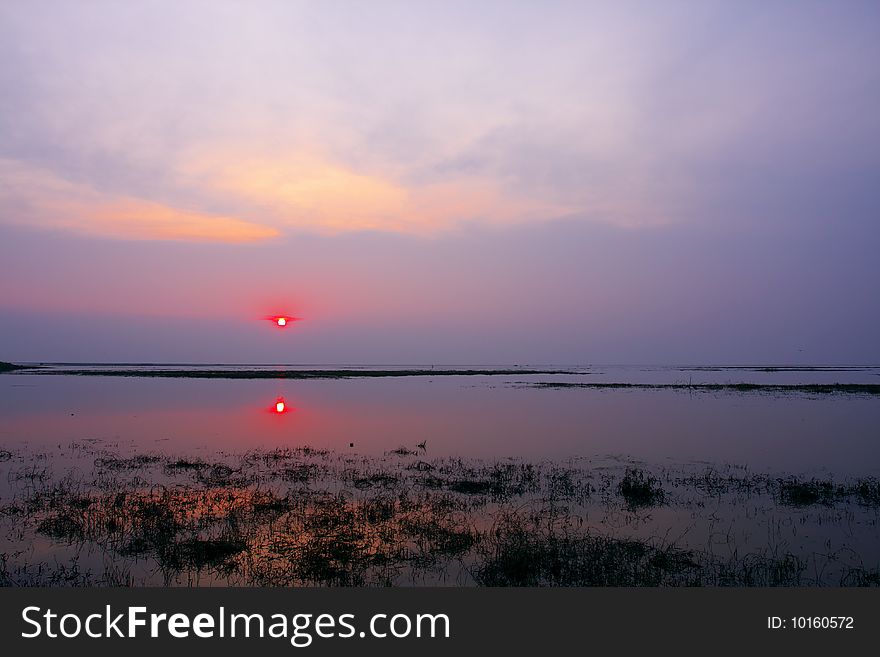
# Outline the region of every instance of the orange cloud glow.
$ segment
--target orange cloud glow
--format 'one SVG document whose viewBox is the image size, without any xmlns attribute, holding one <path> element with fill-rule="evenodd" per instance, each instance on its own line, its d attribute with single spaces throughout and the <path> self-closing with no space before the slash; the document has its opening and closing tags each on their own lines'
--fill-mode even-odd
<svg viewBox="0 0 880 657">
<path fill-rule="evenodd" d="M 432 234 L 470 220 L 498 223 L 557 217 L 571 212 L 572 208 L 539 200 L 518 197 L 504 191 L 494 181 L 477 177 L 420 185 L 406 185 L 396 181 L 388 174 L 359 172 L 317 157 L 304 156 L 284 158 L 211 153 L 194 158 L 182 166 L 182 177 L 207 190 L 212 197 L 228 199 L 231 204 L 253 208 L 265 222 L 280 228 L 285 227 L 332 234 L 349 231 L 371 230 L 417 234 Z"/>
<path fill-rule="evenodd" d="M 0 199 L 17 208 L 18 212 L 10 214 L 7 220 L 39 227 L 67 229 L 88 234 L 126 239 L 234 242 L 250 242 L 270 238 L 279 235 L 277 229 L 234 217 L 182 209 L 154 201 L 130 196 L 101 193 L 87 186 L 70 182 L 49 172 L 6 160 L 0 160 L 0 173 L 4 181 L 0 189 Z"/>
<path fill-rule="evenodd" d="M 574 212 L 574 208 L 506 192 L 496 181 L 480 176 L 463 177 L 423 184 L 405 184 L 380 171 L 360 171 L 316 156 L 276 157 L 244 155 L 230 151 L 217 151 L 183 158 L 178 164 L 169 163 L 172 196 L 188 198 L 187 209 L 160 201 L 152 195 L 102 192 L 87 184 L 71 181 L 49 171 L 11 160 L 0 160 L 0 203 L 21 209 L 3 220 L 118 239 L 205 241 L 240 243 L 274 238 L 289 229 L 328 234 L 365 230 L 427 235 L 455 228 L 465 222 L 510 223 L 558 217 Z M 199 205 L 223 209 L 220 213 L 195 210 Z"/>
</svg>

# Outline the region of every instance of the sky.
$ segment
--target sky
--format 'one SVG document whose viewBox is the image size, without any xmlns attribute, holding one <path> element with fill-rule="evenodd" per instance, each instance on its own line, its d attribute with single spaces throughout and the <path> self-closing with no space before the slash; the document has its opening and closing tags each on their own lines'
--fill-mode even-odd
<svg viewBox="0 0 880 657">
<path fill-rule="evenodd" d="M 429 364 L 752 364 L 757 363 L 880 364 L 880 3 L 855 1 L 622 2 L 147 2 L 5 0 L 0 12 L 0 361 Z M 282 330 L 264 320 L 275 313 L 302 318 Z"/>
</svg>

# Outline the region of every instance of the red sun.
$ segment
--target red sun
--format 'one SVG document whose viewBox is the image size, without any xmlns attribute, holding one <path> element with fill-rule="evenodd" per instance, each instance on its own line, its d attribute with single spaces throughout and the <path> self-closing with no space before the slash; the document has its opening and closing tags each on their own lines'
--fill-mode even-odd
<svg viewBox="0 0 880 657">
<path fill-rule="evenodd" d="M 273 315 L 265 318 L 272 322 L 276 327 L 281 328 L 285 328 L 291 324 L 299 319 L 299 318 L 294 317 L 286 315 Z"/>
<path fill-rule="evenodd" d="M 293 409 L 288 405 L 283 397 L 278 397 L 273 405 L 270 409 L 272 413 L 279 415 L 284 414 L 289 412 Z"/>
</svg>

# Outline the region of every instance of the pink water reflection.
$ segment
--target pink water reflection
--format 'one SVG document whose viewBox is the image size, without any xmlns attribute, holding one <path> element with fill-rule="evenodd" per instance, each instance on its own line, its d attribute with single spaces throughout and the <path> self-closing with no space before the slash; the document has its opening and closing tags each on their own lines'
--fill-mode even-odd
<svg viewBox="0 0 880 657">
<path fill-rule="evenodd" d="M 160 450 L 181 453 L 203 450 L 242 451 L 253 448 L 309 445 L 345 453 L 383 454 L 403 445 L 411 449 L 425 441 L 427 457 L 456 456 L 487 458 L 523 457 L 536 460 L 621 455 L 660 464 L 670 460 L 745 464 L 757 470 L 808 472 L 826 468 L 834 472 L 869 474 L 880 468 L 880 449 L 874 436 L 880 419 L 880 403 L 874 398 L 711 394 L 646 391 L 540 390 L 510 386 L 513 381 L 448 378 L 286 381 L 276 380 L 132 379 L 22 375 L 0 379 L 0 445 L 51 449 L 76 441 L 98 439 L 114 449 L 137 451 Z"/>
</svg>

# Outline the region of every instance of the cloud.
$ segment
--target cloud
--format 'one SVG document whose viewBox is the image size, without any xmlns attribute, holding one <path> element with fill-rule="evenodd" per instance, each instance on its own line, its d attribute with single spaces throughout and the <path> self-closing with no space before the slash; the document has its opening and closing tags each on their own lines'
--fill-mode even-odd
<svg viewBox="0 0 880 657">
<path fill-rule="evenodd" d="M 415 12 L 404 3 L 361 8 L 348 4 L 267 2 L 259 12 L 233 4 L 209 13 L 201 6 L 156 3 L 136 8 L 112 2 L 90 10 L 60 6 L 49 16 L 24 2 L 0 9 L 0 155 L 18 178 L 0 197 L 0 221 L 64 228 L 123 238 L 247 241 L 288 233 L 337 234 L 366 230 L 431 236 L 477 222 L 496 226 L 566 217 L 636 229 L 689 222 L 742 221 L 759 215 L 777 221 L 800 214 L 804 189 L 823 194 L 847 181 L 848 196 L 861 199 L 875 184 L 859 171 L 877 171 L 878 72 L 863 62 L 877 60 L 876 8 L 806 3 L 797 12 L 786 6 L 669 3 L 559 5 L 553 9 L 488 2 L 478 13 L 467 3 L 426 3 Z"/>
<path fill-rule="evenodd" d="M 341 163 L 302 153 L 292 156 L 209 150 L 185 159 L 179 167 L 177 176 L 200 195 L 241 211 L 251 213 L 281 230 L 292 229 L 328 234 L 364 230 L 424 235 L 451 229 L 465 222 L 512 223 L 563 216 L 572 212 L 572 207 L 508 192 L 490 177 L 466 176 L 409 184 L 395 180 L 390 173 L 358 171 Z"/>
<path fill-rule="evenodd" d="M 248 242 L 269 239 L 291 230 L 327 234 L 366 231 L 427 235 L 454 228 L 465 222 L 507 223 L 560 217 L 572 212 L 571 207 L 519 197 L 506 192 L 490 179 L 469 177 L 409 187 L 379 175 L 356 172 L 345 166 L 307 157 L 275 158 L 215 152 L 182 162 L 174 172 L 178 197 L 188 201 L 185 207 L 130 195 L 99 191 L 82 182 L 73 182 L 47 170 L 13 160 L 0 160 L 0 207 L 4 208 L 0 221 L 40 228 L 61 229 L 110 238 L 189 241 Z M 222 209 L 213 213 L 191 207 L 206 206 Z"/>
<path fill-rule="evenodd" d="M 44 228 L 62 229 L 100 236 L 140 240 L 176 240 L 230 242 L 251 242 L 278 236 L 278 231 L 271 227 L 233 217 L 195 211 L 174 207 L 150 200 L 128 196 L 101 193 L 85 185 L 70 182 L 50 172 L 9 160 L 0 160 L 0 206 L 4 209 L 3 220 L 8 223 Z"/>
</svg>

